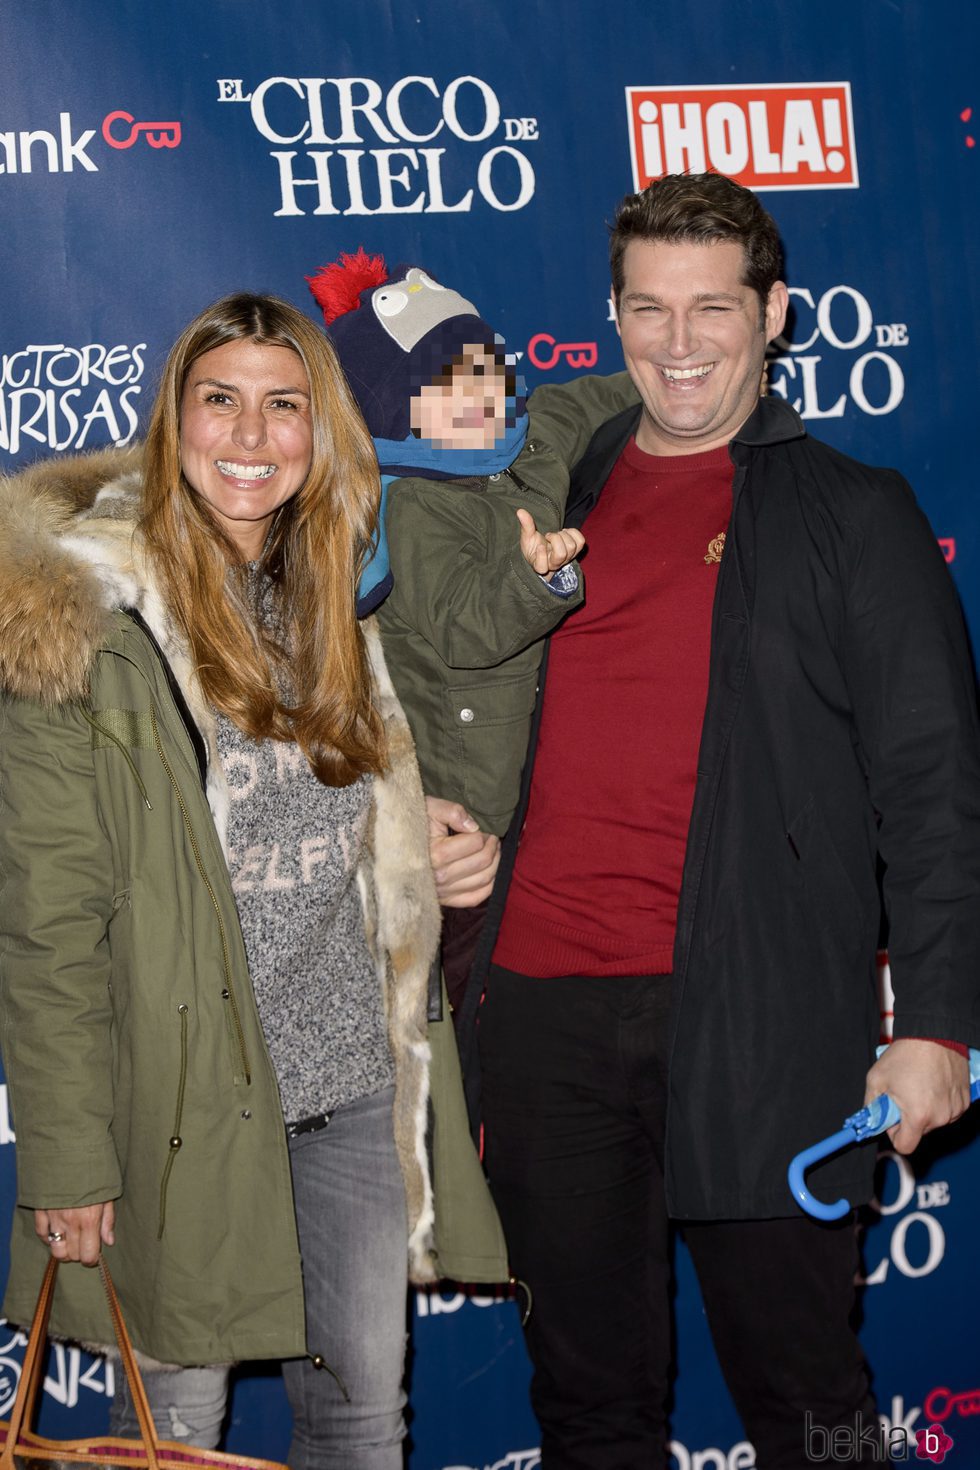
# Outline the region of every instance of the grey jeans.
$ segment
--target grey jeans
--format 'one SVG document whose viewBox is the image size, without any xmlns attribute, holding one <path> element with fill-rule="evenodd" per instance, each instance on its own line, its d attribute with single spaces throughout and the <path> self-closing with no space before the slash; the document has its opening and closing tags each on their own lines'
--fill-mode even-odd
<svg viewBox="0 0 980 1470">
<path fill-rule="evenodd" d="M 293 1436 L 288 1459 L 291 1470 L 400 1470 L 405 1429 L 403 1377 L 407 1306 L 407 1225 L 403 1184 L 394 1145 L 392 1123 L 393 1088 L 337 1109 L 326 1128 L 289 1140 L 298 1233 L 303 1264 L 308 1347 L 334 1369 L 337 1379 L 305 1358 L 284 1362 L 283 1375 L 293 1417 Z M 213 1366 L 143 1375 L 159 1436 L 211 1449 L 218 1443 L 225 1410 L 228 1368 Z M 111 1433 L 134 1437 L 138 1431 L 128 1389 L 119 1381 L 110 1419 Z"/>
</svg>

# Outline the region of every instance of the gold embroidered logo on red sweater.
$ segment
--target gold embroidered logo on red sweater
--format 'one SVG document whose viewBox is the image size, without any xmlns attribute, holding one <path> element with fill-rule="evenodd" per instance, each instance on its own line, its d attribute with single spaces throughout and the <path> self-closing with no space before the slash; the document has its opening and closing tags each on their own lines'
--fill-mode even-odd
<svg viewBox="0 0 980 1470">
<path fill-rule="evenodd" d="M 713 538 L 709 545 L 707 553 L 704 558 L 705 564 L 720 563 L 726 539 L 726 533 L 722 532 L 719 536 Z"/>
</svg>

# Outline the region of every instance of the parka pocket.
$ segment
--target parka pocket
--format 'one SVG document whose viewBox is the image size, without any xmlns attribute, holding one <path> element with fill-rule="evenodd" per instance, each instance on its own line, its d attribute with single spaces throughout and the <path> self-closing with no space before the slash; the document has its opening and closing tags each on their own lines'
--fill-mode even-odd
<svg viewBox="0 0 980 1470">
<path fill-rule="evenodd" d="M 130 994 L 129 979 L 132 965 L 133 935 L 132 896 L 130 886 L 119 888 L 113 895 L 112 906 L 107 932 L 110 961 L 110 974 L 107 984 L 108 995 L 111 1011 L 111 1032 L 113 1039 L 113 1084 L 117 1084 L 119 1060 L 115 1040 L 117 1028 L 124 1021 Z"/>
<path fill-rule="evenodd" d="M 188 1006 L 182 1003 L 177 1006 L 180 1028 L 180 1063 L 173 1128 L 168 1144 L 168 1153 L 160 1184 L 158 1239 L 162 1238 L 165 1229 L 167 1192 L 177 1155 L 183 1145 L 181 1133 L 184 1099 L 186 1086 L 188 1057 Z"/>
<path fill-rule="evenodd" d="M 245 1062 L 245 1051 L 240 1018 L 232 991 L 226 986 L 221 989 L 221 998 L 225 1021 L 225 1027 L 232 1072 L 232 1080 L 235 1087 L 249 1085 L 250 1079 Z"/>
<path fill-rule="evenodd" d="M 462 790 L 465 805 L 482 824 L 505 825 L 518 800 L 521 773 L 528 742 L 537 689 L 537 671 L 490 681 L 485 674 L 479 683 L 457 684 L 446 689 L 446 712 L 455 789 Z"/>
<path fill-rule="evenodd" d="M 119 888 L 113 895 L 111 912 L 108 923 L 107 932 L 112 974 L 118 976 L 127 973 L 131 961 L 132 945 L 132 892 L 130 886 Z"/>
</svg>

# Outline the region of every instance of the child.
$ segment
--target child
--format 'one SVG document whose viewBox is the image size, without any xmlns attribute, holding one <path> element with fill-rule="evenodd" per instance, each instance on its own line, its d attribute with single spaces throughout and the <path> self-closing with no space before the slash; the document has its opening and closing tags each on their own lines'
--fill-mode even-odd
<svg viewBox="0 0 980 1470">
<path fill-rule="evenodd" d="M 425 791 L 461 803 L 485 831 L 503 835 L 513 815 L 530 728 L 544 637 L 584 598 L 583 578 L 574 559 L 585 544 L 580 532 L 562 528 L 570 467 L 581 456 L 598 425 L 637 399 L 626 373 L 612 380 L 585 378 L 559 395 L 540 388 L 533 397 L 530 438 L 523 392 L 499 337 L 469 302 L 416 267 L 387 272 L 382 260 L 359 251 L 307 278 L 374 441 L 382 474 L 387 550 L 380 546 L 361 597 L 362 610 L 377 607 L 390 673 L 414 734 Z M 478 915 L 446 910 L 448 923 L 471 925 Z"/>
<path fill-rule="evenodd" d="M 497 335 L 460 294 L 441 286 L 419 268 L 398 268 L 389 278 L 382 260 L 360 251 L 308 279 L 373 439 L 382 474 L 387 548 L 380 547 L 370 572 L 374 585 L 361 588 L 361 611 L 377 606 L 392 676 L 413 730 L 426 791 L 464 804 L 483 830 L 503 835 L 516 805 L 544 638 L 584 596 L 582 575 L 573 559 L 585 543 L 579 531 L 561 530 L 570 469 L 601 422 L 637 400 L 625 373 L 612 382 L 586 378 L 573 385 L 575 413 L 568 411 L 569 387 L 562 388 L 563 408 L 542 388 L 533 396 L 531 438 L 521 385 Z"/>
</svg>

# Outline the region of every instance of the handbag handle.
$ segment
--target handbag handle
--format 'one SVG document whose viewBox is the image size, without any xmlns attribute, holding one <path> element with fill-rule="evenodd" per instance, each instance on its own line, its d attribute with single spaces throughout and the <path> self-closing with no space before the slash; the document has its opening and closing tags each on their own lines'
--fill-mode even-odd
<svg viewBox="0 0 980 1470">
<path fill-rule="evenodd" d="M 33 1423 L 34 1408 L 42 1377 L 48 1324 L 59 1264 L 57 1258 L 51 1257 L 44 1275 L 30 1331 L 17 1393 L 10 1417 L 6 1442 L 0 1455 L 0 1470 L 16 1470 L 14 1455 L 19 1451 L 29 1456 L 30 1448 L 19 1445 L 22 1428 Z M 109 1271 L 104 1259 L 100 1256 L 98 1264 L 116 1339 L 136 1413 L 148 1470 L 160 1470 L 157 1436 L 145 1390 Z"/>
</svg>

